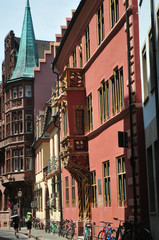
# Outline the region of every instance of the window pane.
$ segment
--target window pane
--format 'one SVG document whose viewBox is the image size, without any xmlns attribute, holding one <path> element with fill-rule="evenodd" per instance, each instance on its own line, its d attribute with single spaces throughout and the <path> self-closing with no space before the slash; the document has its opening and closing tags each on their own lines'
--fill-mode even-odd
<svg viewBox="0 0 159 240">
<path fill-rule="evenodd" d="M 31 97 L 32 96 L 31 89 L 31 85 L 26 85 L 25 88 L 25 96 L 27 97 Z"/>
</svg>

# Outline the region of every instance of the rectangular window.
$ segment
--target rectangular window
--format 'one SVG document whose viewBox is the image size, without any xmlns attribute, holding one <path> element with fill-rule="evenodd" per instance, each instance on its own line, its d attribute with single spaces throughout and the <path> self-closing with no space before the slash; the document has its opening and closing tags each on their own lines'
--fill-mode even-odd
<svg viewBox="0 0 159 240">
<path fill-rule="evenodd" d="M 25 97 L 32 97 L 32 92 L 31 85 L 26 85 L 25 88 Z"/>
<path fill-rule="evenodd" d="M 113 115 L 115 112 L 115 82 L 114 75 L 111 79 L 111 99 L 112 113 Z"/>
<path fill-rule="evenodd" d="M 120 70 L 116 69 L 114 70 L 114 74 L 111 78 L 110 81 L 111 79 L 111 98 L 112 114 L 113 114 L 117 111 L 119 111 L 124 105 L 124 98 L 123 81 L 123 69 L 121 68 Z"/>
<path fill-rule="evenodd" d="M 108 118 L 110 114 L 109 111 L 109 83 L 107 80 L 106 84 L 106 88 L 105 92 L 106 96 L 106 115 Z"/>
<path fill-rule="evenodd" d="M 84 133 L 84 110 L 82 109 L 77 109 L 75 110 L 76 120 L 76 134 L 79 135 L 83 135 Z"/>
<path fill-rule="evenodd" d="M 113 27 L 118 20 L 119 18 L 119 7 L 118 0 L 110 0 L 110 9 L 111 23 L 111 27 Z"/>
<path fill-rule="evenodd" d="M 88 26 L 85 32 L 85 50 L 86 58 L 86 62 L 89 60 L 90 56 L 90 41 L 89 32 L 89 28 Z"/>
<path fill-rule="evenodd" d="M 147 74 L 147 61 L 146 50 L 146 46 L 144 46 L 142 53 L 142 64 L 143 76 L 143 80 L 144 94 L 144 102 L 146 101 L 149 95 L 148 81 Z"/>
<path fill-rule="evenodd" d="M 11 168 L 10 168 L 10 150 L 9 151 L 6 151 L 6 173 L 9 173 L 11 171 Z M 1 175 L 2 175 L 2 171 L 1 171 Z M 1 165 L 0 168 L 1 168 Z M 1 169 L 2 170 L 2 169 Z"/>
<path fill-rule="evenodd" d="M 108 161 L 103 164 L 104 178 L 104 197 L 106 206 L 109 206 L 110 201 L 111 203 L 111 199 L 110 184 L 110 168 L 109 161 Z"/>
<path fill-rule="evenodd" d="M 67 107 L 64 107 L 63 110 L 63 115 L 62 113 L 63 117 L 63 132 L 64 136 L 66 136 L 68 132 L 68 127 L 67 114 Z"/>
<path fill-rule="evenodd" d="M 12 157 L 13 155 L 12 160 L 13 172 L 17 172 L 18 170 L 18 151 L 17 150 L 13 150 L 12 153 Z"/>
<path fill-rule="evenodd" d="M 22 86 L 19 86 L 18 89 L 18 97 L 21 98 L 22 96 Z"/>
<path fill-rule="evenodd" d="M 118 200 L 120 204 L 120 207 L 126 200 L 126 177 L 125 162 L 125 157 L 123 156 L 118 158 L 117 159 L 117 165 L 118 181 Z"/>
<path fill-rule="evenodd" d="M 73 67 L 77 67 L 76 58 L 76 47 L 73 51 L 72 55 L 73 63 Z"/>
<path fill-rule="evenodd" d="M 12 91 L 13 97 L 13 99 L 16 99 L 17 97 L 17 88 L 15 86 Z"/>
<path fill-rule="evenodd" d="M 98 90 L 99 94 L 99 103 L 100 117 L 100 121 L 102 122 L 104 118 L 103 113 L 103 92 L 102 87 Z"/>
<path fill-rule="evenodd" d="M 91 173 L 91 182 L 92 196 L 92 201 L 93 207 L 96 207 L 97 201 L 97 194 L 96 179 L 96 172 L 94 171 L 92 172 Z"/>
<path fill-rule="evenodd" d="M 65 178 L 66 194 L 66 205 L 68 208 L 69 204 L 69 186 L 68 177 Z"/>
<path fill-rule="evenodd" d="M 88 130 L 91 130 L 93 127 L 93 117 L 92 102 L 92 94 L 90 94 L 87 98 L 87 107 L 88 121 Z"/>
<path fill-rule="evenodd" d="M 109 118 L 109 86 L 108 81 L 106 82 L 102 82 L 102 87 L 98 90 L 99 92 L 99 104 L 100 116 L 100 120 L 102 123 L 104 119 L 105 120 L 108 116 Z"/>
<path fill-rule="evenodd" d="M 102 42 L 104 38 L 104 20 L 103 7 L 103 3 L 102 3 L 97 12 L 97 27 L 98 33 L 97 31 L 98 37 L 98 44 L 99 46 L 101 42 Z"/>
<path fill-rule="evenodd" d="M 153 48 L 152 33 L 152 29 L 149 34 L 149 51 L 150 65 L 150 79 L 151 87 L 151 91 L 153 91 L 155 86 L 155 76 L 154 71 L 155 73 L 154 68 L 154 57 Z"/>
<path fill-rule="evenodd" d="M 18 112 L 13 112 L 12 115 L 12 134 L 15 135 L 23 132 L 22 117 L 22 111 L 16 111 Z"/>
<path fill-rule="evenodd" d="M 26 121 L 26 133 L 32 133 L 32 121 Z"/>
<path fill-rule="evenodd" d="M 22 171 L 23 169 L 23 149 L 19 150 L 19 170 Z"/>
<path fill-rule="evenodd" d="M 19 134 L 18 133 L 18 123 L 17 122 L 13 122 L 12 127 L 12 131 L 13 135 Z"/>
<path fill-rule="evenodd" d="M 74 208 L 75 204 L 75 180 L 72 176 L 72 205 Z"/>
<path fill-rule="evenodd" d="M 26 157 L 26 169 L 28 170 L 32 170 L 32 157 Z"/>
<path fill-rule="evenodd" d="M 79 67 L 82 67 L 83 66 L 82 55 L 82 40 L 80 40 L 79 43 Z"/>
</svg>

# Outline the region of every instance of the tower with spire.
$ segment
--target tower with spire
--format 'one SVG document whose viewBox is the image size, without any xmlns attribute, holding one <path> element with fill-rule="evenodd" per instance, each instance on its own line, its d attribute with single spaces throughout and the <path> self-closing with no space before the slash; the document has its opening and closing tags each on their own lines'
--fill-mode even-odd
<svg viewBox="0 0 159 240">
<path fill-rule="evenodd" d="M 37 67 L 38 65 L 38 53 L 37 48 L 34 31 L 31 14 L 29 0 L 27 0 L 25 11 L 24 19 L 23 24 L 21 37 L 19 50 L 17 62 L 14 72 L 9 81 L 17 81 L 25 79 L 29 79 L 33 78 L 33 67 Z"/>
<path fill-rule="evenodd" d="M 43 49 L 45 46 L 48 50 L 51 42 L 45 41 L 36 41 L 35 38 L 29 1 L 27 0 L 26 4 L 24 17 L 21 36 L 21 39 L 15 37 L 13 31 L 10 31 L 5 40 L 5 59 L 3 63 L 2 86 L 3 97 L 2 118 L 0 122 L 0 170 L 4 173 L 0 175 L 0 197 L 2 200 L 2 207 L 3 211 L 8 211 L 8 201 L 11 205 L 11 213 L 18 209 L 18 192 L 22 190 L 21 205 L 19 209 L 19 214 L 21 217 L 25 215 L 27 211 L 31 211 L 31 203 L 33 195 L 34 175 L 34 159 L 31 147 L 34 140 L 34 72 L 33 68 L 38 66 L 39 57 L 38 56 L 38 47 L 40 50 L 41 58 L 44 53 Z"/>
</svg>

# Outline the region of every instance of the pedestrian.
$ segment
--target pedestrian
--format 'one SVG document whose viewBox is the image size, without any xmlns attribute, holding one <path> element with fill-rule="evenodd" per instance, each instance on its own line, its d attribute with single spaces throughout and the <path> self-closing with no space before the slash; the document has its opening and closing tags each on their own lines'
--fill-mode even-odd
<svg viewBox="0 0 159 240">
<path fill-rule="evenodd" d="M 17 215 L 17 211 L 15 211 L 14 215 L 11 217 L 12 219 L 13 226 L 14 230 L 15 238 L 19 238 L 18 233 L 19 220 L 19 216 Z"/>
<path fill-rule="evenodd" d="M 28 236 L 30 239 L 31 235 L 32 221 L 32 214 L 29 212 L 27 212 L 26 219 L 26 224 L 28 232 Z"/>
</svg>

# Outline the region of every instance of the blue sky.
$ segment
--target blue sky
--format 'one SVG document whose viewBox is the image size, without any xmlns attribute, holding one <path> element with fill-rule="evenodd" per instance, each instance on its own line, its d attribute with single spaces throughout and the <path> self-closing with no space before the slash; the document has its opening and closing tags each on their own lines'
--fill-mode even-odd
<svg viewBox="0 0 159 240">
<path fill-rule="evenodd" d="M 36 39 L 41 40 L 46 40 L 55 41 L 55 34 L 61 33 L 60 25 L 66 25 L 66 18 L 72 16 L 71 10 L 77 8 L 81 0 L 29 0 L 30 2 L 31 11 L 34 28 L 35 35 Z M 26 0 L 2 0 L 0 8 L 0 82 L 2 78 L 1 68 L 4 57 L 4 41 L 5 37 L 9 32 L 10 30 L 14 30 L 15 36 L 20 37 L 21 33 L 26 3 Z"/>
</svg>

